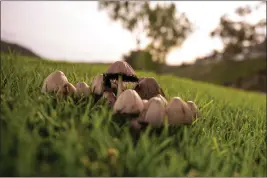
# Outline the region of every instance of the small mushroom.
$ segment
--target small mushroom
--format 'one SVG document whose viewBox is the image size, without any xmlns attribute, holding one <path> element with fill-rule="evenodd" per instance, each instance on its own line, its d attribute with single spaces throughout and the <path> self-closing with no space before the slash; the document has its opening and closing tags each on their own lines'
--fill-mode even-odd
<svg viewBox="0 0 267 178">
<path fill-rule="evenodd" d="M 116 101 L 116 97 L 114 93 L 109 91 L 105 91 L 103 94 L 103 98 L 107 99 L 108 105 L 111 107 L 113 107 Z"/>
<path fill-rule="evenodd" d="M 148 102 L 148 108 L 145 114 L 145 116 L 144 121 L 150 124 L 152 127 L 157 128 L 158 128 L 163 125 L 164 121 L 165 113 L 165 105 L 163 100 L 158 97 L 152 97 Z"/>
<path fill-rule="evenodd" d="M 142 99 L 146 99 L 148 100 L 153 97 L 157 96 L 159 94 L 165 97 L 165 95 L 163 91 L 160 86 L 155 79 L 155 78 L 150 77 L 146 77 L 141 80 L 140 79 L 138 83 L 135 87 L 134 90 L 139 94 Z"/>
<path fill-rule="evenodd" d="M 73 95 L 77 93 L 77 89 L 70 83 L 69 82 L 65 84 L 58 89 L 60 90 L 58 90 L 56 95 L 59 96 Z"/>
<path fill-rule="evenodd" d="M 113 108 L 115 112 L 115 113 L 128 114 L 140 114 L 144 108 L 144 106 L 143 102 L 140 97 L 135 91 L 131 89 L 127 89 L 119 95 L 115 103 Z"/>
<path fill-rule="evenodd" d="M 95 103 L 101 98 L 104 91 L 104 87 L 103 74 L 100 74 L 93 78 L 93 81 L 92 79 L 90 90 L 91 88 L 91 93 L 93 93 L 94 97 L 94 101 Z"/>
<path fill-rule="evenodd" d="M 144 105 L 144 110 L 147 110 L 148 106 L 148 100 L 142 100 Z"/>
<path fill-rule="evenodd" d="M 193 118 L 195 118 L 199 116 L 200 115 L 197 105 L 192 101 L 187 101 L 187 103 L 189 107 L 190 108 L 193 115 Z"/>
<path fill-rule="evenodd" d="M 82 96 L 82 95 L 87 97 L 88 95 L 89 97 L 90 90 L 88 85 L 84 82 L 78 82 L 75 86 L 77 90 L 77 94 L 81 96 Z"/>
<path fill-rule="evenodd" d="M 91 85 L 91 92 L 98 95 L 102 95 L 104 91 L 103 80 L 103 74 L 101 74 L 95 77 L 94 78 Z"/>
<path fill-rule="evenodd" d="M 111 64 L 106 73 L 104 73 L 105 87 L 110 87 L 110 80 L 118 80 L 118 85 L 117 96 L 118 96 L 122 93 L 123 89 L 123 81 L 126 82 L 137 82 L 138 80 L 134 70 L 133 69 L 127 62 L 123 61 L 117 61 L 112 64 Z"/>
<path fill-rule="evenodd" d="M 193 115 L 191 110 L 187 103 L 184 101 L 179 97 L 174 97 L 168 104 L 166 108 L 166 112 L 168 117 L 168 121 L 169 125 L 190 124 L 191 122 L 192 124 Z"/>
<path fill-rule="evenodd" d="M 165 96 L 164 98 L 161 94 L 159 94 L 155 96 L 159 98 L 163 101 L 165 107 L 166 107 L 168 103 L 166 99 L 165 100 Z"/>
<path fill-rule="evenodd" d="M 64 73 L 60 71 L 57 71 L 52 73 L 44 80 L 43 85 L 41 91 L 41 92 L 45 93 L 46 92 L 57 92 L 61 86 L 62 86 L 67 83 L 68 83 L 68 80 Z"/>
</svg>

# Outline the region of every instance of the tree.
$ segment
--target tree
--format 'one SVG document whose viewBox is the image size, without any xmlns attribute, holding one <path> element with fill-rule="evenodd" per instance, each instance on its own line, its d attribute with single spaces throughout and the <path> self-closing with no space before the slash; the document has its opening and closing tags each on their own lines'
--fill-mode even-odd
<svg viewBox="0 0 267 178">
<path fill-rule="evenodd" d="M 158 5 L 153 9 L 148 1 L 99 1 L 99 5 L 100 9 L 106 9 L 110 18 L 116 21 L 120 21 L 124 28 L 136 34 L 137 49 L 139 49 L 140 39 L 140 35 L 143 31 L 149 40 L 149 43 L 145 49 L 153 55 L 153 59 L 159 62 L 165 62 L 166 57 L 172 48 L 181 46 L 184 41 L 190 34 L 193 30 L 192 25 L 184 13 L 178 12 L 175 5 L 171 3 L 163 5 Z"/>
<path fill-rule="evenodd" d="M 99 1 L 99 10 L 106 9 L 110 18 L 115 21 L 119 21 L 122 23 L 123 27 L 132 32 L 135 33 L 136 42 L 137 44 L 137 48 L 139 48 L 140 40 L 140 34 L 142 31 L 142 25 L 144 25 L 144 13 L 145 13 L 149 3 L 140 1 L 141 2 L 119 1 Z"/>
<path fill-rule="evenodd" d="M 237 8 L 235 12 L 241 20 L 237 21 L 231 20 L 228 15 L 223 15 L 220 20 L 219 26 L 210 33 L 211 37 L 220 37 L 224 45 L 223 53 L 223 57 L 226 59 L 235 55 L 240 54 L 244 54 L 247 50 L 256 45 L 262 42 L 266 36 L 265 32 L 261 29 L 266 29 L 266 18 L 264 19 L 259 20 L 257 23 L 253 24 L 250 23 L 245 20 L 246 18 L 247 17 L 253 13 L 254 8 L 253 8 L 249 6 L 243 6 L 245 7 L 241 7 Z M 260 7 L 256 6 L 255 10 Z"/>
</svg>

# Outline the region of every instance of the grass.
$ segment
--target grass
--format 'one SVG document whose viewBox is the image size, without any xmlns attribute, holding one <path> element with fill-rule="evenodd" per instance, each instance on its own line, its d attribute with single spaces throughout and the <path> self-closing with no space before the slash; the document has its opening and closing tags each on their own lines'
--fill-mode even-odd
<svg viewBox="0 0 267 178">
<path fill-rule="evenodd" d="M 266 176 L 266 100 L 265 95 L 255 93 L 223 88 L 218 86 L 165 75 L 160 76 L 153 73 L 137 72 L 138 76 L 148 76 L 155 77 L 161 85 L 168 99 L 175 96 L 179 96 L 186 100 L 193 100 L 201 109 L 202 117 L 191 125 L 164 130 L 160 135 L 153 134 L 150 129 L 146 130 L 135 145 L 132 140 L 127 123 L 119 127 L 112 116 L 112 112 L 105 106 L 94 106 L 89 98 L 85 101 L 74 102 L 70 99 L 63 101 L 58 101 L 52 96 L 44 95 L 40 91 L 44 78 L 55 70 L 62 70 L 73 84 L 81 80 L 89 84 L 94 76 L 103 72 L 108 68 L 104 65 L 75 64 L 52 62 L 19 56 L 13 54 L 5 55 L 1 54 L 1 130 L 0 175 L 5 176 L 148 176 L 247 176 Z"/>
<path fill-rule="evenodd" d="M 182 67 L 178 68 L 175 66 L 169 66 L 162 72 L 167 72 L 172 73 L 180 77 L 184 77 L 192 79 L 216 84 L 220 84 L 222 85 L 226 83 L 233 82 L 234 82 L 240 78 L 247 77 L 256 74 L 257 72 L 266 70 L 266 59 L 264 58 L 258 58 L 254 59 L 249 59 L 241 61 L 225 60 L 220 61 L 208 64 L 198 64 L 190 65 L 186 67 Z"/>
</svg>

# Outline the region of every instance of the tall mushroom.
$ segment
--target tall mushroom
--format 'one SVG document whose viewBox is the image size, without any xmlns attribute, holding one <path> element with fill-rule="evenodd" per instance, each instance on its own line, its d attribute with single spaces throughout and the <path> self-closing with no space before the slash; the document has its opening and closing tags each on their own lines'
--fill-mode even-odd
<svg viewBox="0 0 267 178">
<path fill-rule="evenodd" d="M 157 82 L 155 78 L 151 77 L 144 77 L 146 78 L 142 78 L 135 87 L 134 90 L 139 94 L 142 99 L 146 99 L 148 100 L 153 97 L 154 97 L 159 94 L 165 97 L 165 95 L 159 84 Z"/>
<path fill-rule="evenodd" d="M 135 114 L 139 115 L 142 111 L 144 109 L 144 105 L 143 102 L 140 97 L 135 91 L 131 89 L 127 89 L 119 95 L 115 103 L 113 108 L 115 112 L 115 113 L 126 114 Z"/>
<path fill-rule="evenodd" d="M 123 80 L 125 82 L 137 82 L 138 80 L 138 79 L 134 70 L 133 69 L 127 62 L 123 61 L 117 61 L 110 65 L 106 73 L 104 73 L 104 74 L 105 85 L 108 85 L 111 79 L 112 80 L 118 80 L 118 84 L 117 97 L 122 93 L 123 84 Z"/>
<path fill-rule="evenodd" d="M 193 114 L 190 108 L 186 102 L 184 101 L 179 97 L 175 97 L 171 99 L 171 100 L 168 104 L 166 108 L 166 112 L 168 117 L 168 121 L 169 125 L 190 124 L 191 123 L 192 123 L 193 118 Z"/>
<path fill-rule="evenodd" d="M 68 80 L 64 73 L 61 71 L 56 71 L 52 73 L 44 80 L 43 85 L 41 91 L 41 92 L 45 93 L 46 92 L 57 92 L 61 86 L 62 87 L 64 84 L 68 83 Z"/>
</svg>

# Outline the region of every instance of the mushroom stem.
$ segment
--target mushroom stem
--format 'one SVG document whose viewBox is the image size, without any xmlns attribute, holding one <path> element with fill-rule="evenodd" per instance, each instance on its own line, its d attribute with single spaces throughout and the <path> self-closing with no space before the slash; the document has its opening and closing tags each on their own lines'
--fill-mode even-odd
<svg viewBox="0 0 267 178">
<path fill-rule="evenodd" d="M 121 94 L 123 86 L 121 85 L 123 85 L 122 81 L 122 77 L 120 74 L 118 77 L 118 84 L 117 97 Z"/>
</svg>

